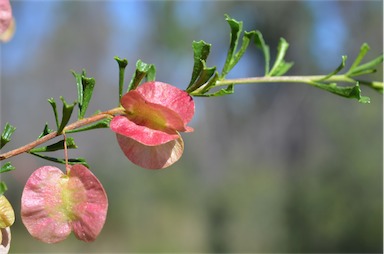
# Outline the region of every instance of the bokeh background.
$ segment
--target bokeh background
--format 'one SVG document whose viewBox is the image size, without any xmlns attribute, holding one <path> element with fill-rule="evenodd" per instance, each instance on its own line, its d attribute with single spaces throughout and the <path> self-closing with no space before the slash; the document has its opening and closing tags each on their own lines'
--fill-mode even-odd
<svg viewBox="0 0 384 254">
<path fill-rule="evenodd" d="M 6 193 L 17 213 L 16 223 L 12 228 L 12 253 L 169 252 L 246 252 L 255 253 L 278 252 L 382 252 L 382 235 L 383 101 L 381 95 L 363 86 L 363 93 L 371 97 L 371 104 L 365 105 L 301 84 L 238 85 L 234 95 L 218 98 L 196 99 L 196 114 L 191 124 L 196 132 L 184 135 L 185 149 L 182 159 L 167 170 L 153 171 L 138 168 L 126 159 L 115 141 L 115 135 L 108 129 L 73 135 L 80 149 L 69 151 L 70 157 L 85 157 L 109 195 L 109 211 L 105 227 L 96 241 L 89 244 L 78 241 L 72 234 L 65 242 L 54 245 L 45 244 L 33 239 L 22 225 L 19 213 L 22 188 L 32 172 L 42 165 L 55 164 L 27 155 L 20 155 L 11 160 L 17 169 L 1 176 L 10 189 Z M 157 66 L 157 79 L 186 89 L 193 65 L 192 41 L 201 39 L 213 45 L 207 65 L 223 66 L 229 41 L 229 28 L 224 18 L 225 13 L 243 22 L 246 30 L 260 29 L 274 56 L 279 38 L 284 37 L 290 44 L 286 60 L 296 62 L 289 75 L 327 74 L 338 66 L 342 55 L 349 55 L 348 67 L 356 56 L 362 43 L 366 42 L 372 47 L 366 58 L 371 59 L 383 52 L 383 1 L 88 1 L 12 1 L 17 27 L 15 36 L 9 43 L 1 45 L 1 126 L 8 122 L 17 127 L 14 138 L 3 151 L 18 147 L 37 138 L 46 122 L 54 127 L 54 119 L 47 99 L 53 97 L 58 101 L 61 94 L 69 102 L 76 100 L 76 85 L 70 70 L 78 72 L 85 68 L 88 74 L 96 79 L 96 88 L 88 113 L 113 108 L 118 104 L 118 69 L 113 57 L 128 58 L 127 79 L 131 77 L 138 59 Z M 252 45 L 238 65 L 228 77 L 242 77 L 262 75 L 264 66 L 261 53 Z M 380 70 L 370 78 L 382 81 L 383 74 Z"/>
</svg>

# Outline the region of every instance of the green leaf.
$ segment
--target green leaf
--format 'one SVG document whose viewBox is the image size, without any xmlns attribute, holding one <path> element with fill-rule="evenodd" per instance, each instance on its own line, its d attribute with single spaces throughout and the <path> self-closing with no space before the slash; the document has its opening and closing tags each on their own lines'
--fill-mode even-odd
<svg viewBox="0 0 384 254">
<path fill-rule="evenodd" d="M 66 133 L 75 133 L 85 131 L 96 129 L 103 128 L 108 128 L 109 126 L 109 122 L 112 120 L 110 119 L 104 119 L 100 121 L 90 125 L 80 128 L 72 130 L 71 130 L 66 131 Z"/>
<path fill-rule="evenodd" d="M 192 45 L 194 53 L 194 64 L 191 79 L 186 91 L 191 90 L 190 87 L 192 87 L 202 71 L 203 71 L 204 66 L 202 61 L 206 61 L 210 51 L 211 44 L 209 44 L 201 40 L 202 41 L 195 42 L 197 41 L 193 41 Z"/>
<path fill-rule="evenodd" d="M 10 141 L 12 135 L 16 129 L 16 128 L 8 123 L 6 123 L 2 133 L 1 136 L 0 148 L 4 147 L 4 145 Z"/>
<path fill-rule="evenodd" d="M 227 95 L 235 93 L 234 92 L 234 86 L 235 85 L 231 84 L 227 86 L 227 88 L 220 89 L 220 90 L 213 93 L 205 94 L 198 94 L 194 96 L 203 97 L 215 97 Z"/>
<path fill-rule="evenodd" d="M 264 56 L 265 62 L 265 75 L 267 75 L 269 73 L 270 69 L 270 51 L 269 47 L 265 42 L 263 38 L 262 34 L 260 31 L 256 31 L 255 34 L 255 39 L 254 41 L 257 47 L 259 47 L 262 51 Z"/>
<path fill-rule="evenodd" d="M 64 149 L 64 139 L 53 144 L 47 146 L 36 148 L 31 149 L 29 152 L 33 153 L 42 152 L 50 152 Z M 77 147 L 72 137 L 67 137 L 66 139 L 67 149 L 76 149 Z"/>
<path fill-rule="evenodd" d="M 286 63 L 284 59 L 286 52 L 289 46 L 289 45 L 285 39 L 281 37 L 278 46 L 278 51 L 276 59 L 274 64 L 271 70 L 268 74 L 267 76 L 277 76 L 282 75 L 294 64 L 292 63 Z"/>
<path fill-rule="evenodd" d="M 9 162 L 5 163 L 5 164 L 1 166 L 0 173 L 8 172 L 14 170 L 15 168 L 16 167 L 12 166 L 10 162 Z"/>
<path fill-rule="evenodd" d="M 72 113 L 73 111 L 73 109 L 76 104 L 76 102 L 70 105 L 69 106 L 61 95 L 60 99 L 61 99 L 63 104 L 62 115 L 62 119 L 59 127 L 57 131 L 58 134 L 61 134 L 63 130 L 69 121 Z"/>
<path fill-rule="evenodd" d="M 203 60 L 201 60 L 202 69 L 200 69 L 200 73 L 198 77 L 194 82 L 186 91 L 189 93 L 193 92 L 194 91 L 203 85 L 214 75 L 216 71 L 216 67 L 207 67 L 205 61 Z"/>
<path fill-rule="evenodd" d="M 146 76 L 146 80 L 149 81 L 155 81 L 156 79 L 156 69 L 155 65 L 151 64 L 149 68 Z"/>
<path fill-rule="evenodd" d="M 62 158 L 58 158 L 46 156 L 38 153 L 30 152 L 29 153 L 40 158 L 50 161 L 62 164 L 66 164 L 65 159 Z M 75 164 L 81 164 L 89 168 L 89 166 L 84 158 L 70 158 L 72 159 L 68 159 L 68 164 L 72 165 Z"/>
<path fill-rule="evenodd" d="M 4 181 L 1 181 L 0 184 L 0 195 L 3 195 L 6 190 L 8 189 Z"/>
<path fill-rule="evenodd" d="M 353 64 L 351 65 L 350 70 L 351 71 L 360 64 L 360 63 L 366 54 L 370 49 L 369 45 L 367 43 L 363 43 L 360 49 L 360 51 Z"/>
<path fill-rule="evenodd" d="M 324 81 L 328 79 L 334 75 L 335 75 L 341 71 L 345 66 L 347 58 L 347 56 L 342 56 L 342 63 L 333 71 L 324 77 L 318 80 L 315 81 Z"/>
<path fill-rule="evenodd" d="M 358 83 L 356 83 L 356 85 L 352 87 L 351 86 L 345 87 L 339 86 L 335 83 L 329 83 L 311 82 L 310 84 L 314 86 L 330 92 L 338 95 L 344 97 L 349 98 L 356 99 L 361 103 L 370 103 L 370 98 L 365 96 L 362 96 L 360 87 Z"/>
<path fill-rule="evenodd" d="M 80 119 L 84 118 L 87 109 L 92 96 L 95 84 L 95 79 L 93 78 L 86 77 L 86 73 L 84 69 L 83 70 L 81 74 L 79 74 L 73 71 L 72 72 L 76 80 L 78 95 L 78 106 L 79 110 L 78 117 Z"/>
<path fill-rule="evenodd" d="M 116 56 L 113 58 L 117 61 L 119 68 L 119 102 L 121 98 L 123 93 L 124 85 L 124 81 L 125 69 L 128 64 L 128 63 L 127 59 L 120 59 L 120 58 Z"/>
<path fill-rule="evenodd" d="M 54 113 L 55 121 L 57 128 L 58 129 L 59 127 L 58 114 L 55 100 L 53 99 L 55 98 L 51 98 L 49 99 L 48 100 L 48 101 L 52 107 Z"/>
<path fill-rule="evenodd" d="M 39 139 L 47 135 L 52 132 L 54 131 L 50 129 L 49 130 L 48 123 L 46 123 L 42 133 L 39 135 L 38 139 Z"/>
<path fill-rule="evenodd" d="M 143 62 L 140 60 L 138 60 L 136 64 L 136 70 L 134 74 L 128 87 L 128 92 L 137 88 L 138 84 L 139 85 L 143 78 L 147 76 L 149 72 L 153 72 L 155 69 L 153 66 L 152 64 L 147 64 Z M 151 73 L 151 77 L 155 76 L 153 75 L 155 74 Z"/>
<path fill-rule="evenodd" d="M 225 15 L 227 21 L 229 25 L 231 30 L 230 35 L 230 45 L 228 51 L 226 60 L 220 78 L 224 78 L 230 70 L 233 67 L 232 62 L 234 58 L 235 51 L 237 48 L 237 46 L 242 29 L 242 22 L 239 22 L 234 19 L 232 19 L 227 15 Z"/>
<path fill-rule="evenodd" d="M 349 71 L 346 75 L 349 76 L 358 76 L 371 73 L 376 72 L 376 71 L 375 67 L 383 62 L 383 55 L 381 55 L 376 58 L 366 63 L 349 70 L 351 71 Z"/>
</svg>

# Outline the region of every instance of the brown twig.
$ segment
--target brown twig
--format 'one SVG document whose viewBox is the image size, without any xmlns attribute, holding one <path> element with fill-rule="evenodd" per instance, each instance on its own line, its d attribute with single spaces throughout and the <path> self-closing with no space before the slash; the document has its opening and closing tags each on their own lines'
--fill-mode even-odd
<svg viewBox="0 0 384 254">
<path fill-rule="evenodd" d="M 10 158 L 28 151 L 56 137 L 61 136 L 64 132 L 76 129 L 90 124 L 101 120 L 106 118 L 110 118 L 118 114 L 124 114 L 124 109 L 120 107 L 106 111 L 102 112 L 87 118 L 81 119 L 69 125 L 64 128 L 62 133 L 57 133 L 57 131 L 52 132 L 30 143 L 18 148 L 2 154 L 0 154 L 0 161 Z"/>
</svg>

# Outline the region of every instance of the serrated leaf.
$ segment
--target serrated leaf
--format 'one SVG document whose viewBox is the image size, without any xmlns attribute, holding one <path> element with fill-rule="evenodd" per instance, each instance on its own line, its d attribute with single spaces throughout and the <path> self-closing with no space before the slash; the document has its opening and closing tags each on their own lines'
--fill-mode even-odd
<svg viewBox="0 0 384 254">
<path fill-rule="evenodd" d="M 65 159 L 61 158 L 58 158 L 46 156 L 39 153 L 30 152 L 30 154 L 31 154 L 40 158 L 50 161 L 62 164 L 66 164 L 66 163 Z M 70 158 L 72 159 L 68 159 L 68 164 L 72 165 L 77 164 L 81 164 L 89 168 L 89 166 L 84 158 Z"/>
<path fill-rule="evenodd" d="M 42 152 L 51 152 L 64 149 L 64 139 L 53 144 L 47 146 L 36 148 L 31 149 L 29 152 L 35 153 Z M 71 137 L 67 137 L 66 139 L 67 149 L 76 149 L 77 147 L 77 145 L 75 143 L 73 138 Z"/>
<path fill-rule="evenodd" d="M 73 109 L 76 104 L 76 102 L 72 103 L 74 104 L 68 105 L 67 103 L 61 95 L 60 99 L 61 99 L 63 104 L 62 115 L 62 119 L 59 127 L 57 131 L 58 134 L 62 133 L 63 130 L 69 121 L 72 113 L 73 111 Z"/>
<path fill-rule="evenodd" d="M 286 64 L 290 65 L 288 68 L 288 70 L 291 65 L 292 67 L 292 63 L 285 63 L 284 58 L 287 50 L 289 46 L 288 42 L 283 38 L 280 38 L 279 44 L 278 45 L 278 49 L 277 56 L 274 64 L 271 70 L 268 74 L 267 76 L 279 76 L 276 74 L 280 74 L 282 71 L 281 70 L 282 68 L 287 69 Z"/>
<path fill-rule="evenodd" d="M 12 166 L 10 162 L 9 162 L 5 163 L 5 164 L 1 166 L 0 173 L 8 172 L 14 170 L 15 168 L 16 167 Z"/>
<path fill-rule="evenodd" d="M 2 133 L 1 136 L 0 148 L 4 147 L 4 145 L 8 143 L 11 139 L 12 134 L 13 134 L 16 129 L 16 128 L 8 123 L 6 123 Z"/>
<path fill-rule="evenodd" d="M 128 92 L 137 88 L 137 87 L 143 79 L 147 76 L 148 72 L 152 71 L 152 72 L 156 69 L 154 68 L 150 67 L 154 65 L 150 64 L 147 64 L 143 62 L 139 59 L 136 64 L 136 70 L 132 78 L 127 91 Z M 153 74 L 150 75 L 153 76 Z"/>
<path fill-rule="evenodd" d="M 59 124 L 58 115 L 56 103 L 54 99 L 55 98 L 51 98 L 49 99 L 48 100 L 48 101 L 52 107 L 54 113 L 55 121 L 57 129 L 59 128 Z"/>
<path fill-rule="evenodd" d="M 210 51 L 211 44 L 209 44 L 201 40 L 202 41 L 195 42 L 197 41 L 193 41 L 192 45 L 194 53 L 194 64 L 191 79 L 189 84 L 186 90 L 188 91 L 198 78 L 204 67 L 202 63 L 202 61 L 206 61 Z"/>
<path fill-rule="evenodd" d="M 112 120 L 110 119 L 104 119 L 100 121 L 90 125 L 80 128 L 72 130 L 69 130 L 65 132 L 68 133 L 75 133 L 79 132 L 92 130 L 95 129 L 104 128 L 108 128 L 109 126 L 109 122 Z"/>
<path fill-rule="evenodd" d="M 335 83 L 329 83 L 311 82 L 311 85 L 322 89 L 338 95 L 344 97 L 349 98 L 356 99 L 361 103 L 370 103 L 370 98 L 365 96 L 362 96 L 360 87 L 358 83 L 355 86 L 351 87 L 352 86 L 345 87 L 339 86 Z"/>
<path fill-rule="evenodd" d="M 257 47 L 259 47 L 262 51 L 264 56 L 265 62 L 265 75 L 267 75 L 269 73 L 270 69 L 270 51 L 269 47 L 265 42 L 263 38 L 262 34 L 260 31 L 256 31 L 255 34 L 255 39 L 254 41 Z"/>
<path fill-rule="evenodd" d="M 124 85 L 124 81 L 125 69 L 128 64 L 128 60 L 124 58 L 125 59 L 121 59 L 117 56 L 113 58 L 117 61 L 119 68 L 119 102 L 121 98 L 123 93 Z"/>
</svg>

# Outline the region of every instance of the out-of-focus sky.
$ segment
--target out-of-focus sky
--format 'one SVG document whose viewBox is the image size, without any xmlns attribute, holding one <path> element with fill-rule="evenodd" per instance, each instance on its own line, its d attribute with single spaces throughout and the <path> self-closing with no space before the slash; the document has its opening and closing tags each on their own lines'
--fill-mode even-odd
<svg viewBox="0 0 384 254">
<path fill-rule="evenodd" d="M 46 245 L 31 238 L 21 223 L 19 215 L 13 228 L 12 252 L 82 252 L 266 252 L 378 252 L 382 246 L 382 96 L 363 86 L 363 94 L 371 97 L 371 104 L 366 105 L 300 84 L 261 84 L 237 86 L 233 95 L 220 98 L 196 99 L 196 114 L 191 124 L 195 132 L 184 135 L 185 151 L 181 160 L 168 169 L 157 171 L 140 169 L 128 161 L 119 149 L 113 133 L 108 130 L 99 130 L 74 136 L 79 149 L 70 151 L 71 157 L 85 157 L 107 191 L 110 205 L 106 226 L 95 243 L 87 244 L 78 241 L 72 236 L 66 241 L 57 245 Z M 11 1 L 17 26 L 15 36 L 9 43 L 1 45 L 1 126 L 8 122 L 17 127 L 13 140 L 3 150 L 15 148 L 33 140 L 40 134 L 46 122 L 53 128 L 53 115 L 46 99 L 54 97 L 58 103 L 61 94 L 69 103 L 76 99 L 76 85 L 70 70 L 78 72 L 85 68 L 88 74 L 96 79 L 96 86 L 88 114 L 117 106 L 117 89 L 118 71 L 114 56 L 128 59 L 127 80 L 132 76 L 137 59 L 157 66 L 157 79 L 185 89 L 189 81 L 193 64 L 192 40 L 204 40 L 213 45 L 207 65 L 223 66 L 229 41 L 229 30 L 224 14 L 243 22 L 245 30 L 261 30 L 274 58 L 279 37 L 284 37 L 290 44 L 286 60 L 296 62 L 287 75 L 311 75 L 329 73 L 340 64 L 342 55 L 348 55 L 347 68 L 356 56 L 362 43 L 366 42 L 372 47 L 366 58 L 371 59 L 382 53 L 383 42 L 382 1 Z M 41 165 L 53 164 L 25 154 L 11 159 L 17 169 L 2 176 L 9 188 L 6 194 L 18 212 L 22 188 L 30 174 Z M 244 57 L 227 77 L 242 77 L 262 75 L 264 63 L 260 52 L 252 44 Z M 371 77 L 382 81 L 382 69 Z"/>
</svg>

